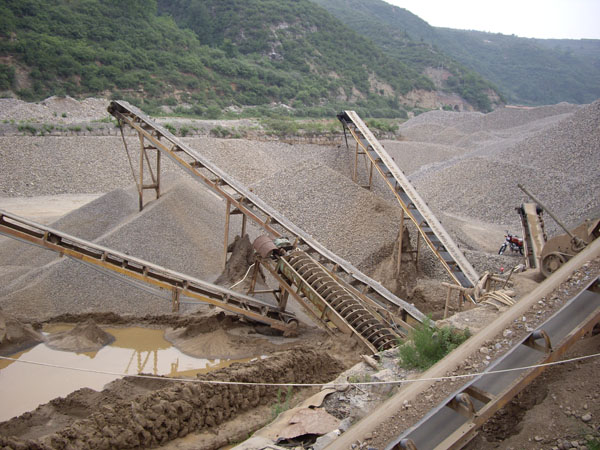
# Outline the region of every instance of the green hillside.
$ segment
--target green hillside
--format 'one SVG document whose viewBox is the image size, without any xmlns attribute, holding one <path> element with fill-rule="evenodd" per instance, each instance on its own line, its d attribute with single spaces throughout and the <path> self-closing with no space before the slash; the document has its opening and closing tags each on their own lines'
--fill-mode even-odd
<svg viewBox="0 0 600 450">
<path fill-rule="evenodd" d="M 414 89 L 433 90 L 433 83 L 415 67 L 389 55 L 368 39 L 357 34 L 325 11 L 307 0 L 159 0 L 79 0 L 6 0 L 0 4 L 0 90 L 11 90 L 25 100 L 39 100 L 50 95 L 88 96 L 97 95 L 125 98 L 152 112 L 161 104 L 179 105 L 179 111 L 214 117 L 224 107 L 233 106 L 284 104 L 292 106 L 295 115 L 332 115 L 342 107 L 351 107 L 371 116 L 390 117 L 406 114 L 398 97 Z"/>
<path fill-rule="evenodd" d="M 552 104 L 564 101 L 575 103 L 589 103 L 600 97 L 600 40 L 549 40 L 529 39 L 497 34 L 432 27 L 427 23 L 405 9 L 393 6 L 381 0 L 313 0 L 359 33 L 370 38 L 387 51 L 416 65 L 421 61 L 430 66 L 437 61 L 437 66 L 449 70 L 453 76 L 447 83 L 446 87 L 459 92 L 473 103 L 477 104 L 478 87 L 484 86 L 486 79 L 497 87 L 508 102 L 535 105 Z"/>
<path fill-rule="evenodd" d="M 572 103 L 591 103 L 600 97 L 600 40 L 544 40 L 523 38 L 498 34 L 447 29 L 437 29 L 438 37 L 437 46 L 466 65 L 472 68 L 497 85 L 510 102 L 535 105 L 553 104 L 565 101 Z"/>
<path fill-rule="evenodd" d="M 405 62 L 423 74 L 428 68 L 442 69 L 448 72 L 440 88 L 449 92 L 455 92 L 459 94 L 478 109 L 484 111 L 492 109 L 487 90 L 498 90 L 495 86 L 473 70 L 469 69 L 439 50 L 430 42 L 436 35 L 436 29 L 430 26 L 412 13 L 379 0 L 313 0 L 354 30 L 378 44 L 387 54 Z M 425 40 L 423 36 L 428 36 L 430 41 Z M 420 39 L 413 39 L 416 34 Z"/>
</svg>

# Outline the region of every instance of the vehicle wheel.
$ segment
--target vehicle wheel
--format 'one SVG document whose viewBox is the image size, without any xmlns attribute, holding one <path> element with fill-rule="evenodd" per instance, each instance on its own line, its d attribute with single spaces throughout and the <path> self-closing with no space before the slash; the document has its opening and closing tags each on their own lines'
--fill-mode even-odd
<svg viewBox="0 0 600 450">
<path fill-rule="evenodd" d="M 519 251 L 520 255 L 524 255 L 524 249 L 521 245 L 521 247 L 519 247 Z"/>
<path fill-rule="evenodd" d="M 548 277 L 555 272 L 566 262 L 566 258 L 562 254 L 555 252 L 550 253 L 544 257 L 541 263 L 541 271 L 544 276 Z"/>
<path fill-rule="evenodd" d="M 504 252 L 506 248 L 506 244 L 503 244 L 500 248 L 498 252 L 499 255 L 502 255 Z"/>
</svg>

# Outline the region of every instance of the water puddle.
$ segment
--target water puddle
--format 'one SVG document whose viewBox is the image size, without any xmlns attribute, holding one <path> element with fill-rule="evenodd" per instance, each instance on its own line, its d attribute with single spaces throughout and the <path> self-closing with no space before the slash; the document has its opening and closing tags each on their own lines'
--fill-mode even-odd
<svg viewBox="0 0 600 450">
<path fill-rule="evenodd" d="M 140 373 L 173 377 L 189 377 L 227 366 L 234 362 L 246 362 L 252 359 L 236 360 L 195 358 L 181 352 L 164 339 L 164 331 L 137 327 L 130 328 L 102 328 L 115 337 L 115 341 L 96 352 L 77 353 L 54 350 L 43 343 L 24 351 L 11 356 L 12 358 L 83 369 L 87 371 L 78 371 L 0 360 L 0 421 L 4 421 L 28 411 L 57 397 L 64 397 L 75 390 L 85 387 L 100 391 L 104 385 L 121 377 L 93 371 L 132 375 Z M 47 335 L 71 329 L 71 325 L 53 325 L 43 330 Z"/>
</svg>

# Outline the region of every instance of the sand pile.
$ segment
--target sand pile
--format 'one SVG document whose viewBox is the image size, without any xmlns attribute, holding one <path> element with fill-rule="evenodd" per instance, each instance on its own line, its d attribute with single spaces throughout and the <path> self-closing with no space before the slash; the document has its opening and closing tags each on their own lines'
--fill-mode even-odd
<svg viewBox="0 0 600 450">
<path fill-rule="evenodd" d="M 281 171 L 253 186 L 253 191 L 267 203 L 284 214 L 285 217 L 309 234 L 324 246 L 360 269 L 365 270 L 371 268 L 391 251 L 391 244 L 395 241 L 399 228 L 400 213 L 398 207 L 383 200 L 375 194 L 360 187 L 345 176 L 313 160 L 307 160 L 294 167 Z"/>
<path fill-rule="evenodd" d="M 437 214 L 448 213 L 506 226 L 518 232 L 519 220 L 513 209 L 528 199 L 517 187 L 517 183 L 525 184 L 565 220 L 572 224 L 580 223 L 598 205 L 599 199 L 595 194 L 600 186 L 597 169 L 600 165 L 600 134 L 597 125 L 600 119 L 600 101 L 586 106 L 563 104 L 523 110 L 504 108 L 485 115 L 457 113 L 438 111 L 423 114 L 403 125 L 401 131 L 408 141 L 392 147 L 391 152 L 402 167 L 405 160 L 417 189 Z M 456 140 L 450 130 L 457 130 L 462 136 Z M 433 144 L 439 142 L 438 135 L 443 136 L 445 145 Z M 427 153 L 426 158 L 417 153 L 421 143 L 423 153 Z M 420 168 L 415 160 L 424 161 Z"/>
<path fill-rule="evenodd" d="M 221 275 L 215 280 L 215 284 L 221 285 L 229 288 L 244 278 L 250 266 L 254 264 L 255 260 L 255 253 L 251 242 L 247 234 L 242 237 L 236 236 L 234 240 L 228 247 L 228 251 L 231 252 L 230 256 Z M 242 283 L 237 284 L 241 287 Z"/>
<path fill-rule="evenodd" d="M 58 350 L 76 352 L 95 352 L 114 341 L 114 337 L 104 331 L 92 320 L 88 320 L 78 324 L 71 330 L 55 334 L 48 339 L 47 346 Z"/>
<path fill-rule="evenodd" d="M 89 98 L 79 101 L 67 96 L 63 97 L 52 96 L 38 103 L 29 103 L 21 100 L 9 98 L 4 98 L 0 99 L 0 120 L 33 121 L 68 124 L 97 120 L 102 120 L 108 116 L 107 109 L 108 100 L 96 98 Z"/>
<path fill-rule="evenodd" d="M 19 320 L 4 312 L 0 308 L 0 355 L 9 355 L 25 349 L 44 341 L 45 339 L 43 335 L 32 328 L 31 325 L 21 323 Z"/>
<path fill-rule="evenodd" d="M 167 268 L 209 281 L 213 280 L 222 271 L 218 263 L 222 258 L 223 233 L 225 217 L 223 202 L 197 184 L 186 180 L 176 183 L 157 201 L 150 204 L 140 213 L 123 214 L 133 206 L 137 207 L 137 199 L 131 197 L 127 207 L 120 209 L 128 194 L 116 191 L 100 198 L 87 208 L 75 211 L 61 221 L 61 227 L 69 228 L 71 235 L 86 234 L 96 242 L 112 249 L 144 259 Z M 70 312 L 110 311 L 122 314 L 134 314 L 138 315 L 167 313 L 171 310 L 170 293 L 166 292 L 162 298 L 129 285 L 126 281 L 109 276 L 91 267 L 70 259 L 53 257 L 39 265 L 33 264 L 29 270 L 0 289 L 1 304 L 4 309 L 20 317 L 39 318 Z M 19 258 L 19 253 L 25 244 L 16 245 L 7 241 L 8 249 L 3 247 L 3 261 L 10 261 Z M 241 226 L 238 217 L 232 217 L 231 230 L 239 230 Z M 35 252 L 46 252 L 33 248 L 31 256 L 35 261 Z M 106 213 L 106 221 L 94 220 Z M 86 215 L 91 207 L 94 211 L 93 215 Z M 96 223 L 99 228 L 92 232 Z"/>
</svg>

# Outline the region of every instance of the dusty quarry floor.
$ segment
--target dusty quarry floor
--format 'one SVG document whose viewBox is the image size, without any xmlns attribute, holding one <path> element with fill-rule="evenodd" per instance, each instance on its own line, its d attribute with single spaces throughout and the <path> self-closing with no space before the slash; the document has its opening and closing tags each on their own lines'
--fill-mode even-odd
<svg viewBox="0 0 600 450">
<path fill-rule="evenodd" d="M 195 381 L 126 377 L 117 379 L 98 389 L 80 388 L 0 424 L 0 448 L 125 448 L 214 449 L 238 443 L 241 448 L 275 448 L 273 443 L 290 448 L 324 448 L 329 441 L 314 440 L 336 429 L 347 430 L 398 390 L 352 387 L 345 391 L 202 383 L 208 381 L 327 384 L 334 380 L 401 379 L 418 374 L 399 368 L 394 350 L 382 356 L 376 370 L 360 359 L 364 351 L 350 339 L 329 336 L 308 319 L 297 305 L 291 306 L 303 323 L 298 337 L 286 338 L 257 325 L 206 306 L 183 305 L 181 314 L 171 314 L 169 302 L 72 261 L 0 236 L 0 355 L 11 357 L 35 344 L 92 355 L 112 340 L 102 330 L 138 326 L 162 331 L 165 340 L 186 356 L 227 361 L 213 370 L 181 376 Z M 572 227 L 600 212 L 600 102 L 583 106 L 563 104 L 524 110 L 506 108 L 489 114 L 431 111 L 400 125 L 401 138 L 382 142 L 480 274 L 520 264 L 518 255 L 496 255 L 506 232 L 521 234 L 515 207 L 527 200 L 515 184 L 524 182 Z M 112 132 L 62 136 L 23 136 L 6 126 L 0 133 L 0 208 L 68 233 L 211 282 L 222 274 L 225 204 L 168 161 L 164 165 L 164 191 L 158 201 L 149 196 L 141 213 L 121 138 Z M 446 292 L 440 283 L 448 279 L 432 256 L 423 252 L 418 264 L 403 260 L 403 273 L 396 273 L 395 246 L 400 224 L 399 208 L 380 180 L 368 192 L 351 181 L 353 154 L 342 144 L 330 146 L 235 139 L 215 139 L 202 134 L 183 139 L 328 248 L 434 319 L 442 318 Z M 599 358 L 551 369 L 487 423 L 469 448 L 590 448 L 599 438 Z M 344 448 L 382 448 L 456 388 L 452 383 L 427 392 L 418 400 L 394 412 L 393 419 Z M 0 112 L 0 119 L 31 117 L 39 123 L 52 119 L 57 108 L 86 123 L 104 118 L 102 99 L 84 103 L 50 98 L 45 105 L 15 103 Z M 577 285 L 600 274 L 600 261 L 595 260 L 576 273 L 528 317 L 530 326 L 557 309 Z M 454 324 L 478 332 L 504 311 L 484 305 L 453 316 Z M 511 346 L 507 339 L 499 339 L 460 366 L 463 373 L 480 369 Z M 247 437 L 271 422 L 278 413 L 309 398 L 318 407 L 292 410 L 304 430 L 276 424 Z M 534 273 L 515 276 L 515 301 L 519 301 L 542 280 Z M 568 356 L 599 353 L 598 335 L 582 340 Z M 80 325 L 68 335 L 43 334 L 49 325 Z M 229 287 L 244 276 L 245 270 L 236 270 L 220 281 Z M 251 240 L 261 234 L 260 228 L 248 227 Z M 559 229 L 547 219 L 548 233 L 557 234 Z M 63 378 L 77 378 L 79 373 L 65 370 Z M 232 221 L 230 241 L 241 223 Z M 126 136 L 130 148 L 135 148 L 136 136 Z M 450 314 L 459 312 L 453 303 Z"/>
</svg>

